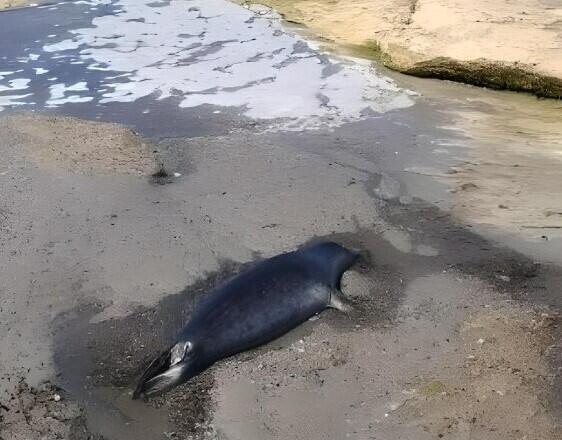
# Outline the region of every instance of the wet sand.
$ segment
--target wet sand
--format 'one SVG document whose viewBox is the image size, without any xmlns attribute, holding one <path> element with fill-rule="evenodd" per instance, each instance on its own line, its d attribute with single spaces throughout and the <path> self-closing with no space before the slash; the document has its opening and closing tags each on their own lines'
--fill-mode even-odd
<svg viewBox="0 0 562 440">
<path fill-rule="evenodd" d="M 382 199 L 384 180 L 358 170 L 351 161 L 334 160 L 326 150 L 308 151 L 294 134 L 265 135 L 249 132 L 220 137 L 155 141 L 160 158 L 182 176 L 160 186 L 148 176 L 78 174 L 61 166 L 55 169 L 21 165 L 22 141 L 17 137 L 4 137 L 1 146 L 12 158 L 2 177 L 11 183 L 3 196 L 11 229 L 4 246 L 3 264 L 8 295 L 2 312 L 7 337 L 3 338 L 4 368 L 11 373 L 3 379 L 6 388 L 19 376 L 31 382 L 55 375 L 58 384 L 86 410 L 88 429 L 109 439 L 144 438 L 202 438 L 314 438 L 362 438 L 366 435 L 433 437 L 439 434 L 481 433 L 492 439 L 521 433 L 529 438 L 556 439 L 560 434 L 556 404 L 559 321 L 554 310 L 547 307 L 561 278 L 558 268 L 535 264 L 529 259 L 478 237 L 441 211 L 414 197 L 405 204 Z M 189 315 L 194 303 L 220 280 L 261 257 L 292 249 L 313 237 L 330 239 L 364 250 L 364 260 L 345 277 L 343 289 L 356 306 L 349 316 L 330 311 L 267 346 L 221 362 L 196 380 L 151 403 L 130 402 L 131 389 L 145 364 L 169 339 Z M 28 184 L 32 201 L 19 197 Z M 447 408 L 447 424 L 436 407 Z M 4 425 L 17 431 L 29 426 L 16 424 Z"/>
<path fill-rule="evenodd" d="M 44 109 L 48 97 L 40 95 L 33 114 L 6 110 L 0 116 L 1 245 L 0 269 L 4 275 L 0 313 L 1 387 L 0 432 L 35 439 L 58 431 L 63 438 L 76 438 L 76 431 L 109 439 L 212 438 L 225 439 L 344 438 L 500 438 L 557 439 L 561 436 L 560 319 L 562 273 L 558 240 L 529 236 L 521 226 L 544 220 L 532 206 L 538 186 L 524 186 L 528 217 L 497 215 L 494 208 L 510 179 L 495 187 L 488 184 L 507 156 L 529 171 L 512 178 L 533 180 L 548 169 L 551 184 L 557 179 L 552 161 L 537 158 L 533 147 L 551 159 L 558 152 L 556 109 L 538 101 L 451 84 L 394 77 L 397 90 L 416 90 L 415 105 L 338 122 L 295 131 L 276 120 L 254 120 L 217 105 L 182 109 L 174 99 L 157 101 L 152 97 L 95 107 L 89 100 Z M 343 290 L 355 306 L 349 316 L 329 310 L 273 343 L 221 362 L 190 383 L 147 403 L 129 400 L 141 370 L 185 322 L 199 298 L 226 277 L 262 258 L 290 250 L 312 239 L 329 239 L 364 251 L 360 263 L 344 276 Z M 54 414 L 51 432 L 32 422 L 38 414 Z M 153 178 L 153 165 L 162 165 L 168 177 Z M 113 123 L 96 122 L 67 115 L 98 116 Z M 59 386 L 62 399 L 55 403 L 52 389 L 47 380 Z M 470 182 L 477 187 L 459 194 L 458 187 Z M 27 417 L 13 417 L 12 409 L 21 409 Z M 17 385 L 22 379 L 40 391 Z M 508 240 L 500 234 L 507 229 L 514 235 Z M 322 56 L 309 54 L 328 67 Z M 482 209 L 462 210 L 462 204 Z M 554 190 L 547 201 L 557 201 Z M 387 71 L 376 71 L 383 80 Z"/>
<path fill-rule="evenodd" d="M 473 139 L 469 142 L 473 147 L 465 162 L 450 169 L 448 178 L 457 186 L 452 189 L 454 202 L 453 211 L 468 222 L 492 225 L 501 225 L 509 230 L 534 240 L 558 239 L 562 237 L 562 201 L 558 193 L 562 175 L 562 124 L 560 119 L 562 105 L 558 103 L 543 103 L 543 107 L 527 106 L 525 101 L 514 98 L 512 102 L 502 102 L 496 99 L 479 101 L 482 106 L 491 106 L 497 113 L 489 115 L 482 111 L 460 111 L 458 127 Z M 509 119 L 503 118 L 507 114 L 514 115 Z"/>
<path fill-rule="evenodd" d="M 23 146 L 28 147 L 24 160 L 35 163 L 39 168 L 57 170 L 85 174 L 129 174 L 148 175 L 156 172 L 159 166 L 158 161 L 149 141 L 138 136 L 131 130 L 116 124 L 91 122 L 70 117 L 25 114 L 2 119 L 2 132 L 21 141 Z"/>
</svg>

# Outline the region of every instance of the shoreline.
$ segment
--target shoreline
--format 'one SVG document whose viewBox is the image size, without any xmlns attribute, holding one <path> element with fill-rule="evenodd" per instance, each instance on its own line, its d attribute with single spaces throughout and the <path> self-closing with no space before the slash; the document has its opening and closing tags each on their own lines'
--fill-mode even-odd
<svg viewBox="0 0 562 440">
<path fill-rule="evenodd" d="M 330 52 L 283 29 L 274 10 L 259 8 L 252 15 L 232 3 L 193 1 L 189 17 L 184 2 L 156 3 L 125 0 L 96 12 L 85 2 L 16 10 L 3 15 L 4 53 L 11 62 L 0 78 L 12 97 L 0 117 L 0 152 L 3 158 L 0 227 L 3 281 L 0 342 L 4 348 L 0 386 L 0 434 L 3 439 L 36 440 L 44 437 L 71 440 L 153 440 L 186 438 L 360 440 L 366 437 L 431 439 L 456 437 L 561 439 L 561 337 L 562 240 L 560 194 L 562 138 L 561 102 L 399 75 L 357 58 L 361 68 L 330 60 Z M 330 240 L 361 251 L 361 260 L 342 277 L 341 288 L 355 308 L 348 315 L 329 309 L 272 343 L 221 361 L 195 379 L 148 403 L 130 398 L 142 369 L 184 325 L 196 303 L 217 284 L 264 258 L 295 249 L 312 240 Z M 414 104 L 385 111 L 389 98 L 401 93 Z M 373 99 L 374 111 L 352 113 L 366 98 Z M 296 119 L 266 118 L 286 108 Z M 179 105 L 189 96 L 200 96 L 199 105 Z M 238 38 L 225 43 L 225 29 Z M 130 53 L 130 41 L 138 39 L 138 48 Z"/>
<path fill-rule="evenodd" d="M 519 0 L 513 7 L 513 13 L 506 12 L 501 4 L 494 10 L 484 10 L 490 6 L 478 1 L 468 9 L 459 1 L 449 7 L 437 2 L 429 5 L 419 0 L 408 7 L 404 1 L 386 0 L 375 4 L 358 0 L 347 1 L 343 9 L 337 3 L 320 0 L 312 3 L 299 0 L 264 0 L 264 4 L 274 9 L 288 22 L 305 26 L 318 38 L 349 48 L 360 57 L 376 60 L 392 70 L 416 77 L 441 79 L 499 90 L 526 92 L 542 98 L 562 99 L 562 64 L 554 61 L 562 56 L 562 45 L 559 41 L 562 34 L 562 10 L 535 4 L 526 0 Z M 523 31 L 528 36 L 524 44 L 519 37 Z M 250 3 L 237 0 L 242 4 Z"/>
<path fill-rule="evenodd" d="M 351 46 L 351 50 L 359 56 L 378 61 L 391 70 L 408 75 L 421 78 L 447 80 L 495 90 L 529 93 L 539 98 L 562 99 L 562 78 L 541 74 L 534 71 L 528 65 L 506 63 L 499 61 L 484 59 L 466 61 L 445 57 L 438 57 L 422 61 L 409 65 L 395 61 L 391 52 L 382 50 L 375 41 L 361 46 Z"/>
<path fill-rule="evenodd" d="M 29 0 L 0 0 L 0 12 L 16 9 L 24 7 L 28 7 L 37 5 L 39 4 L 35 1 Z"/>
</svg>

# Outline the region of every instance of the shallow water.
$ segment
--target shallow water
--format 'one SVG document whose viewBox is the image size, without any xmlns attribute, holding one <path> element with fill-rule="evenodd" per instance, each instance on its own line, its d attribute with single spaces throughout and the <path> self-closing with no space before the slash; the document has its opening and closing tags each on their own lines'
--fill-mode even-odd
<svg viewBox="0 0 562 440">
<path fill-rule="evenodd" d="M 333 126 L 414 104 L 410 93 L 400 89 L 387 77 L 382 76 L 369 64 L 333 57 L 314 49 L 303 39 L 285 30 L 276 14 L 261 8 L 247 9 L 223 0 L 198 0 L 161 2 L 125 0 L 91 0 L 5 13 L 0 16 L 0 24 L 9 38 L 1 38 L 0 51 L 9 44 L 8 56 L 0 62 L 0 107 L 32 109 L 72 107 L 72 113 L 101 114 L 111 110 L 113 104 L 131 103 L 128 110 L 146 115 L 151 112 L 151 101 L 169 101 L 169 112 L 194 112 L 190 109 L 213 105 L 212 114 L 219 115 L 224 107 L 238 117 L 273 122 L 276 128 L 293 129 Z M 40 14 L 41 26 L 29 35 L 1 22 L 34 19 Z"/>
</svg>

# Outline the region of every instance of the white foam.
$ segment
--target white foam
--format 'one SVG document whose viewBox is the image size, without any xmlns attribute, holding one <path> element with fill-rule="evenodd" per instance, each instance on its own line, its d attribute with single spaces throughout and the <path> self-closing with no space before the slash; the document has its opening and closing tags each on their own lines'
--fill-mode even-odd
<svg viewBox="0 0 562 440">
<path fill-rule="evenodd" d="M 68 39 L 69 40 L 64 40 L 58 43 L 56 43 L 49 45 L 45 45 L 43 48 L 44 51 L 49 52 L 55 52 L 76 49 L 79 47 L 79 43 L 75 41 Z M 50 35 L 47 37 L 53 37 L 57 35 L 55 35 Z"/>
<path fill-rule="evenodd" d="M 7 107 L 12 106 L 16 106 L 28 104 L 28 103 L 18 100 L 28 97 L 32 95 L 33 94 L 24 94 L 20 95 L 0 95 L 0 111 L 4 110 L 6 106 Z"/>
<path fill-rule="evenodd" d="M 87 82 L 78 82 L 68 86 L 60 83 L 49 86 L 49 89 L 51 97 L 47 102 L 47 106 L 54 107 L 69 103 L 83 103 L 92 101 L 94 98 L 91 96 L 84 96 L 73 94 L 68 95 L 69 92 L 88 91 Z"/>
<path fill-rule="evenodd" d="M 7 86 L 0 85 L 0 92 L 10 91 L 21 90 L 27 89 L 31 80 L 30 79 L 22 78 L 18 78 L 9 81 Z"/>
<path fill-rule="evenodd" d="M 10 71 L 0 71 L 0 80 L 2 80 L 6 77 L 14 74 L 16 72 Z"/>
<path fill-rule="evenodd" d="M 42 68 L 34 68 L 36 75 L 42 75 L 49 72 L 49 70 Z"/>
<path fill-rule="evenodd" d="M 154 0 L 121 0 L 116 3 L 122 9 L 122 13 L 93 18 L 93 27 L 74 30 L 72 38 L 43 46 L 46 52 L 62 52 L 80 49 L 80 58 L 87 63 L 90 70 L 110 70 L 129 77 L 116 82 L 107 76 L 101 83 L 102 96 L 96 97 L 100 103 L 129 102 L 154 94 L 162 98 L 181 95 L 180 106 L 186 108 L 205 104 L 238 107 L 245 116 L 258 119 L 291 118 L 293 127 L 333 125 L 361 118 L 366 110 L 382 112 L 411 105 L 412 101 L 409 95 L 369 66 L 327 57 L 311 50 L 302 39 L 284 31 L 275 15 L 264 16 L 223 0 L 173 0 L 156 8 L 148 5 Z M 62 98 L 50 96 L 49 105 L 55 105 Z M 94 4 L 94 2 L 79 1 L 74 3 Z"/>
</svg>

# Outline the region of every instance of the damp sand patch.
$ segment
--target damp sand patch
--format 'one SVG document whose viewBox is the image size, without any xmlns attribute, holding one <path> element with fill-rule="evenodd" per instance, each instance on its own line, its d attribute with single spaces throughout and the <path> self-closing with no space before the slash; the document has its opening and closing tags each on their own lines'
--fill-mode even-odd
<svg viewBox="0 0 562 440">
<path fill-rule="evenodd" d="M 562 434 L 562 426 L 557 418 L 560 408 L 553 407 L 553 396 L 556 392 L 555 376 L 552 372 L 552 366 L 560 356 L 556 351 L 556 330 L 561 322 L 559 316 L 527 308 L 514 306 L 502 306 L 474 312 L 460 324 L 458 332 L 459 348 L 466 359 L 458 368 L 448 366 L 419 382 L 413 396 L 398 410 L 399 422 L 420 428 L 435 438 L 465 438 L 460 436 L 491 439 L 520 438 L 551 440 L 559 439 Z"/>
<path fill-rule="evenodd" d="M 150 142 L 137 135 L 131 130 L 118 124 L 93 122 L 71 117 L 20 114 L 7 117 L 0 122 L 1 129 L 20 140 L 25 149 L 24 155 L 42 169 L 59 170 L 82 174 L 118 174 L 149 175 L 157 168 L 155 155 Z"/>
<path fill-rule="evenodd" d="M 442 438 L 484 438 L 491 439 L 522 438 L 552 440 L 560 438 L 560 427 L 557 423 L 556 399 L 552 396 L 557 378 L 555 361 L 558 318 L 553 314 L 506 302 L 480 282 L 453 272 L 418 278 L 408 285 L 405 300 L 399 307 L 397 321 L 374 330 L 361 325 L 337 330 L 327 322 L 328 314 L 322 315 L 306 332 L 295 335 L 286 348 L 259 353 L 251 359 L 231 358 L 216 367 L 213 394 L 216 405 L 213 422 L 227 438 L 304 438 L 311 439 L 414 438 L 419 439 Z"/>
<path fill-rule="evenodd" d="M 33 388 L 23 381 L 21 381 L 9 398 L 0 404 L 0 438 L 14 440 L 30 440 L 51 439 L 74 440 L 105 440 L 101 437 L 88 431 L 83 410 L 78 404 L 67 399 L 66 392 L 48 382 Z"/>
<path fill-rule="evenodd" d="M 562 237 L 562 133 L 561 106 L 555 102 L 544 102 L 538 105 L 524 96 L 512 96 L 510 100 L 501 100 L 494 97 L 474 101 L 472 108 L 456 111 L 456 121 L 450 128 L 460 133 L 464 139 L 463 144 L 469 147 L 465 159 L 456 166 L 450 168 L 447 174 L 439 179 L 450 185 L 452 197 L 452 213 L 465 223 L 489 226 L 530 239 L 544 241 Z M 437 142 L 436 147 L 448 149 L 448 145 L 441 145 Z"/>
</svg>

